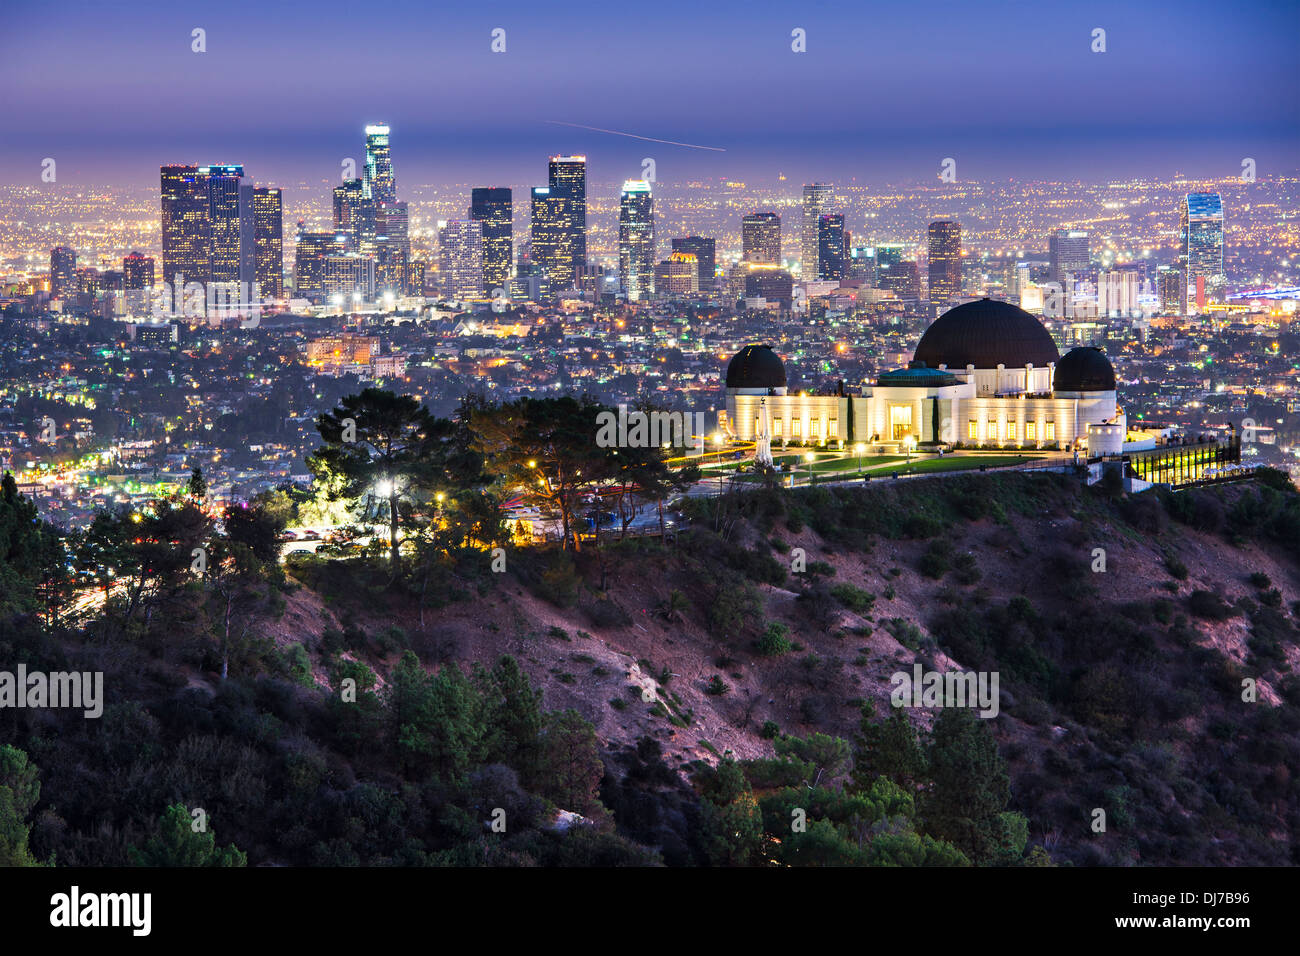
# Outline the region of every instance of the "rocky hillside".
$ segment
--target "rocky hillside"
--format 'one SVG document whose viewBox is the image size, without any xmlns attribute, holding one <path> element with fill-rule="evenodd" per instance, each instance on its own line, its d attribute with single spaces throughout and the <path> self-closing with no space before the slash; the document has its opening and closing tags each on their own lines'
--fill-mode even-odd
<svg viewBox="0 0 1300 956">
<path fill-rule="evenodd" d="M 1170 495 L 1113 496 L 1055 475 L 1003 475 L 918 481 L 892 486 L 762 493 L 696 505 L 691 527 L 666 546 L 615 542 L 574 556 L 513 551 L 502 575 L 467 566 L 448 573 L 449 602 L 437 610 L 365 589 L 314 564 L 294 572 L 301 583 L 275 628 L 278 642 L 302 642 L 316 661 L 341 642 L 383 676 L 407 643 L 430 665 L 514 656 L 543 691 L 545 707 L 578 709 L 610 750 L 650 737 L 658 742 L 670 766 L 686 771 L 698 761 L 771 757 L 774 734 L 854 736 L 864 700 L 887 712 L 893 674 L 914 669 L 998 672 L 1001 712 L 989 721 L 1011 773 L 1011 805 L 1029 820 L 1031 840 L 1059 860 L 1081 863 L 1290 863 L 1297 817 L 1297 727 L 1300 589 L 1295 493 L 1253 484 Z M 924 731 L 937 711 L 918 707 L 907 714 Z M 1097 808 L 1106 812 L 1106 832 L 1093 832 Z"/>
<path fill-rule="evenodd" d="M 959 476 L 692 499 L 674 539 L 586 542 L 581 552 L 509 547 L 500 556 L 481 549 L 411 554 L 396 572 L 385 558 L 274 557 L 274 526 L 257 507 L 236 531 L 268 556 L 206 581 L 189 573 L 191 508 L 160 506 L 156 539 L 116 544 L 136 582 L 78 621 L 37 572 L 49 540 L 13 487 L 0 496 L 0 658 L 36 670 L 104 673 L 103 717 L 46 707 L 0 708 L 0 864 L 173 865 L 198 859 L 217 865 L 420 865 L 1293 864 L 1300 809 L 1300 495 L 1280 473 L 1263 471 L 1253 482 L 1173 494 L 1155 491 L 1133 496 L 1044 473 Z M 934 698 L 894 710 L 895 675 L 969 673 L 999 688 L 984 717 Z M 200 808 L 211 829 L 196 836 L 186 823 Z"/>
</svg>

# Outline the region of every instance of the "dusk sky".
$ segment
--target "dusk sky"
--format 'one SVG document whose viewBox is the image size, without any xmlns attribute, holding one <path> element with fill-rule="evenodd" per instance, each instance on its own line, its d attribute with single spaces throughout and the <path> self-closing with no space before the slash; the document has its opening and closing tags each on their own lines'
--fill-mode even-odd
<svg viewBox="0 0 1300 956">
<path fill-rule="evenodd" d="M 156 183 L 160 162 L 241 162 L 260 183 L 337 180 L 342 157 L 358 157 L 365 122 L 389 122 L 399 187 L 442 182 L 541 182 L 550 152 L 586 152 L 594 183 L 638 175 L 642 157 L 655 157 L 658 179 L 731 178 L 886 182 L 934 180 L 943 157 L 955 157 L 959 179 L 1222 175 L 1239 173 L 1242 157 L 1255 157 L 1260 175 L 1296 170 L 1300 131 L 1300 5 L 1291 0 L 1270 3 L 1178 2 L 804 3 L 665 1 L 645 4 L 488 2 L 447 6 L 422 0 L 324 0 L 315 3 L 35 2 L 7 0 L 0 18 L 0 95 L 7 134 L 0 143 L 0 182 L 38 183 L 42 158 L 57 159 L 60 184 Z M 579 124 L 726 150 L 707 151 L 554 125 Z M 206 29 L 207 53 L 191 53 L 191 29 Z M 791 29 L 807 30 L 807 53 L 791 52 Z M 504 27 L 508 51 L 492 54 L 490 32 Z M 1096 27 L 1106 29 L 1106 53 L 1090 51 Z"/>
</svg>

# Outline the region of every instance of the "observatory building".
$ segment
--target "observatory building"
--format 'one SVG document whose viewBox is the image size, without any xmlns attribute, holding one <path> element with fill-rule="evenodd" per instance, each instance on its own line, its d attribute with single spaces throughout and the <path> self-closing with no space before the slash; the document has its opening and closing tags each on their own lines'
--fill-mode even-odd
<svg viewBox="0 0 1300 956">
<path fill-rule="evenodd" d="M 1117 405 L 1116 378 L 1110 362 L 1100 348 L 1076 348 L 1061 356 L 1050 334 L 1034 316 L 1008 303 L 986 298 L 962 304 L 944 313 L 923 333 L 907 368 L 886 372 L 856 395 L 789 395 L 783 362 L 768 345 L 748 345 L 733 357 L 726 372 L 726 413 L 723 426 L 736 440 L 755 441 L 767 430 L 771 445 L 866 444 L 886 451 L 930 443 L 1086 451 L 1091 455 L 1119 454 L 1127 431 L 1124 413 Z"/>
</svg>

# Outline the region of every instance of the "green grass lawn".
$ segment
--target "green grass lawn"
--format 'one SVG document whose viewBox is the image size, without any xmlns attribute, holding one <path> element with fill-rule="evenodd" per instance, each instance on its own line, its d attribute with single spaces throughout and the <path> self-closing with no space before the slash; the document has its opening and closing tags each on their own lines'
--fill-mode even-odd
<svg viewBox="0 0 1300 956">
<path fill-rule="evenodd" d="M 838 454 L 826 455 L 818 455 L 818 460 L 811 463 L 813 474 L 857 472 L 859 459 L 855 455 L 843 456 Z M 777 465 L 788 465 L 792 463 L 797 464 L 796 473 L 805 476 L 809 473 L 809 464 L 801 456 L 785 455 L 773 458 Z M 904 456 L 883 455 L 871 456 L 864 455 L 861 459 L 861 465 L 864 470 L 872 466 L 903 460 Z"/>
<path fill-rule="evenodd" d="M 1038 456 L 1018 455 L 990 455 L 971 456 L 961 455 L 927 459 L 906 464 L 893 468 L 884 469 L 876 474 L 891 474 L 895 471 L 904 474 L 930 473 L 971 469 L 977 469 L 981 466 L 994 467 L 1020 464 L 1031 461 Z"/>
<path fill-rule="evenodd" d="M 918 474 L 979 469 L 981 465 L 993 467 L 1021 464 L 1044 456 L 1032 454 L 1011 454 L 986 451 L 951 454 L 944 457 L 915 457 L 908 465 L 906 455 L 885 455 L 863 456 L 861 462 L 862 472 L 871 474 L 873 478 L 890 477 L 896 470 L 900 474 Z M 855 478 L 858 473 L 858 457 L 822 452 L 810 466 L 816 483 Z M 800 455 L 787 455 L 774 456 L 774 462 L 778 465 L 796 464 L 796 481 L 805 484 L 809 475 L 809 463 Z M 705 469 L 706 476 L 720 472 L 733 473 L 738 463 L 731 463 L 717 468 Z M 759 481 L 758 477 L 750 472 L 731 476 L 731 480 L 746 482 Z M 788 483 L 790 471 L 781 472 L 781 483 Z"/>
</svg>

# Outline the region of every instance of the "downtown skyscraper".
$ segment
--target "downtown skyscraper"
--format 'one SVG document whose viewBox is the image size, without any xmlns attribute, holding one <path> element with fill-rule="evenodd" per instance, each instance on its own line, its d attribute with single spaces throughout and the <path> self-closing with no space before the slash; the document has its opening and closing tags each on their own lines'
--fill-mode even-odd
<svg viewBox="0 0 1300 956">
<path fill-rule="evenodd" d="M 75 250 L 67 246 L 59 246 L 52 249 L 50 255 L 50 298 L 62 299 L 77 292 L 76 268 L 77 256 Z"/>
<path fill-rule="evenodd" d="M 484 247 L 482 222 L 474 220 L 454 220 L 445 223 L 439 233 L 441 282 L 444 294 L 457 299 L 470 299 L 482 297 L 484 290 Z"/>
<path fill-rule="evenodd" d="M 163 281 L 174 285 L 174 302 L 179 309 L 184 290 L 181 286 L 199 283 L 205 287 L 205 298 L 211 304 L 213 293 L 209 286 L 221 286 L 222 294 L 239 295 L 237 284 L 242 283 L 249 289 L 256 280 L 256 218 L 254 210 L 254 188 L 245 176 L 243 166 L 238 164 L 213 164 L 209 165 L 170 165 L 160 167 L 161 187 L 161 218 L 163 249 Z M 270 231 L 270 220 L 265 218 L 264 225 Z"/>
<path fill-rule="evenodd" d="M 253 282 L 254 278 L 254 254 L 252 203 L 252 185 L 245 180 L 243 165 L 215 165 L 199 167 L 199 175 L 206 178 L 209 192 L 210 262 L 209 283 Z"/>
<path fill-rule="evenodd" d="M 363 198 L 370 199 L 378 204 L 395 202 L 397 193 L 390 149 L 390 128 L 386 125 L 366 125 L 365 130 L 366 141 L 363 186 Z"/>
<path fill-rule="evenodd" d="M 548 185 L 532 189 L 532 260 L 546 271 L 551 289 L 561 291 L 576 287 L 586 267 L 586 156 L 554 156 L 550 158 Z"/>
<path fill-rule="evenodd" d="M 133 251 L 123 258 L 123 288 L 128 291 L 147 290 L 154 286 L 154 260 L 137 251 Z"/>
<path fill-rule="evenodd" d="M 822 280 L 841 281 L 845 278 L 846 247 L 843 214 L 822 214 L 818 221 L 818 271 L 817 278 Z"/>
<path fill-rule="evenodd" d="M 803 186 L 801 249 L 801 273 L 804 280 L 816 279 L 820 275 L 819 260 L 819 221 L 821 216 L 829 212 L 829 206 L 832 196 L 832 186 L 814 183 Z"/>
<path fill-rule="evenodd" d="M 354 219 L 358 218 L 354 213 L 360 208 L 363 196 L 363 180 L 359 178 L 344 181 L 333 189 L 333 220 L 335 230 L 352 234 L 354 230 Z"/>
<path fill-rule="evenodd" d="M 935 220 L 928 225 L 928 261 L 929 301 L 936 313 L 944 311 L 962 293 L 961 236 L 961 228 L 958 222 L 951 220 Z"/>
<path fill-rule="evenodd" d="M 714 287 L 716 267 L 716 243 L 714 238 L 691 235 L 686 237 L 674 237 L 671 241 L 672 252 L 694 255 L 696 263 L 697 275 L 696 291 L 712 291 Z"/>
<path fill-rule="evenodd" d="M 781 218 L 776 212 L 762 212 L 745 215 L 742 220 L 742 257 L 745 262 L 759 264 L 779 265 L 781 261 Z"/>
<path fill-rule="evenodd" d="M 649 298 L 653 292 L 655 246 L 653 200 L 650 184 L 643 180 L 629 180 L 624 182 L 620 197 L 619 232 L 619 277 L 623 292 L 630 302 L 642 301 Z"/>
<path fill-rule="evenodd" d="M 1057 283 L 1064 289 L 1071 277 L 1085 273 L 1090 267 L 1089 233 L 1085 231 L 1060 229 L 1052 232 L 1049 238 L 1049 271 L 1050 281 Z"/>
<path fill-rule="evenodd" d="M 1180 241 L 1179 260 L 1185 286 L 1185 301 L 1187 311 L 1204 308 L 1207 303 L 1220 298 L 1225 285 L 1224 256 L 1224 212 L 1221 196 L 1217 193 L 1193 193 L 1185 195 L 1180 210 Z"/>
<path fill-rule="evenodd" d="M 252 192 L 252 207 L 255 254 L 255 277 L 261 297 L 280 298 L 283 294 L 283 215 L 281 189 L 268 187 L 255 187 Z"/>
<path fill-rule="evenodd" d="M 504 289 L 511 276 L 513 260 L 513 214 L 512 191 L 509 187 L 477 187 L 472 190 L 471 197 L 470 218 L 482 224 L 483 292 L 491 296 L 496 289 Z"/>
<path fill-rule="evenodd" d="M 207 283 L 211 268 L 210 257 L 211 227 L 209 217 L 208 185 L 205 177 L 200 175 L 198 165 L 165 165 L 160 168 L 161 187 L 162 281 L 176 283 L 180 275 L 193 282 Z M 178 298 L 183 291 L 177 288 L 175 294 Z"/>
</svg>

